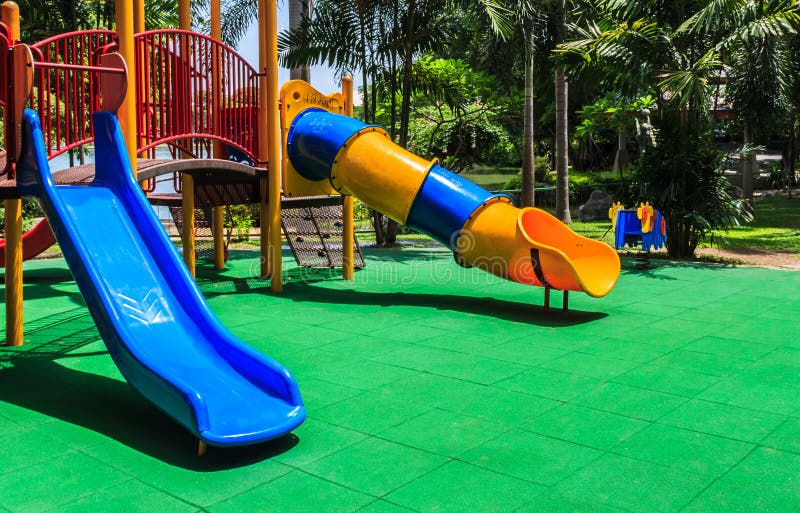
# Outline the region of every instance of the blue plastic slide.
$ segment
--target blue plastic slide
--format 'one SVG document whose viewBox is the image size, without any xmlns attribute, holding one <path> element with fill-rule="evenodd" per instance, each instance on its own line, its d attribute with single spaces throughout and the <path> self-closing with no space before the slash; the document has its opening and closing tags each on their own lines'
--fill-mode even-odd
<svg viewBox="0 0 800 513">
<path fill-rule="evenodd" d="M 285 434 L 303 422 L 306 412 L 295 380 L 286 368 L 238 340 L 224 328 L 211 311 L 134 178 L 116 117 L 106 112 L 94 113 L 96 177 L 90 186 L 55 186 L 49 170 L 39 119 L 32 110 L 25 111 L 23 156 L 17 167 L 19 193 L 38 198 L 112 358 L 130 384 L 146 398 L 206 443 L 221 446 L 259 443 Z"/>
</svg>

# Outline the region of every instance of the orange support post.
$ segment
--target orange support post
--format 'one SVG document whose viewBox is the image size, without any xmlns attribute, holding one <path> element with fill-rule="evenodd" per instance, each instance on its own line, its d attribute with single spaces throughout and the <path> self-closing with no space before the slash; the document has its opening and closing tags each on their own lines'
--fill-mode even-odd
<svg viewBox="0 0 800 513">
<path fill-rule="evenodd" d="M 196 276 L 195 246 L 194 229 L 195 222 L 194 209 L 194 186 L 193 177 L 187 173 L 182 173 L 181 178 L 183 230 L 182 229 L 183 251 L 183 258 L 186 265 L 192 276 Z M 183 30 L 191 30 L 191 9 L 189 0 L 179 0 L 179 28 Z"/>
<path fill-rule="evenodd" d="M 214 269 L 223 270 L 225 265 L 224 236 L 224 207 L 218 206 L 212 208 L 213 223 Z M 214 63 L 212 71 L 213 77 L 213 116 L 218 129 L 221 118 L 223 100 L 222 95 L 221 58 L 215 49 Z M 210 34 L 213 40 L 221 41 L 221 0 L 211 0 L 210 7 Z M 216 141 L 213 146 L 213 158 L 225 159 L 223 143 Z"/>
<path fill-rule="evenodd" d="M 134 41 L 134 16 L 133 1 L 116 0 L 115 7 L 115 16 L 117 37 L 119 45 L 118 51 L 125 61 L 127 66 L 130 71 L 127 75 L 128 84 L 126 97 L 118 111 L 120 123 L 127 150 L 135 178 L 137 174 L 137 140 L 136 100 L 135 96 L 136 84 Z"/>
<path fill-rule="evenodd" d="M 22 236 L 22 203 L 20 199 L 13 199 L 4 201 L 5 241 L 5 294 L 6 316 L 6 344 L 10 346 L 21 346 L 23 342 L 23 259 Z M 20 28 L 19 7 L 15 2 L 7 1 L 0 6 L 0 17 L 10 30 L 10 36 L 14 43 L 18 41 L 20 36 Z M 7 106 L 6 109 L 20 110 L 13 106 Z M 12 95 L 11 101 L 15 101 L 16 95 Z M 12 148 L 7 149 L 11 152 L 16 151 Z M 15 129 L 7 126 L 6 129 Z"/>
</svg>

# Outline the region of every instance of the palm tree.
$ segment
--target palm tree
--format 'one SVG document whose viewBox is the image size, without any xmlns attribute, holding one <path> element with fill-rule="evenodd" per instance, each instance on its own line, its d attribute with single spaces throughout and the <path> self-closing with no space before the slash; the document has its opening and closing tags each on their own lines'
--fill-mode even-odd
<svg viewBox="0 0 800 513">
<path fill-rule="evenodd" d="M 645 0 L 589 0 L 584 3 L 584 12 L 572 29 L 578 38 L 561 45 L 557 53 L 559 60 L 575 78 L 588 76 L 609 90 L 628 98 L 649 94 L 658 99 L 658 114 L 653 120 L 659 130 L 656 146 L 646 149 L 638 167 L 639 200 L 651 200 L 667 218 L 668 249 L 671 256 L 684 257 L 692 254 L 702 236 L 710 230 L 731 225 L 747 217 L 740 203 L 730 195 L 726 181 L 718 169 L 719 154 L 711 139 L 708 103 L 710 96 L 709 80 L 719 75 L 722 65 L 715 48 L 703 36 L 679 29 L 688 16 L 685 2 L 662 3 Z"/>
<path fill-rule="evenodd" d="M 764 133 L 765 123 L 772 123 L 779 113 L 787 110 L 788 96 L 790 83 L 789 68 L 793 61 L 790 44 L 800 22 L 800 3 L 796 0 L 712 0 L 692 16 L 678 29 L 677 35 L 686 34 L 713 38 L 723 63 L 728 66 L 727 96 L 732 102 L 742 126 L 744 144 L 753 146 L 759 133 Z M 745 160 L 742 170 L 743 195 L 746 200 L 753 201 L 753 177 L 757 167 L 755 152 Z"/>
<path fill-rule="evenodd" d="M 556 217 L 565 223 L 571 223 L 571 218 L 569 204 L 569 176 L 568 171 L 569 149 L 568 114 L 568 86 L 563 66 L 557 66 L 555 72 L 555 100 L 556 106 L 555 153 L 556 183 Z M 566 41 L 567 32 L 566 15 L 566 0 L 559 0 L 556 7 L 556 29 L 558 34 L 557 42 L 562 43 Z"/>
<path fill-rule="evenodd" d="M 312 4 L 311 0 L 289 0 L 289 26 L 290 30 L 298 30 L 304 18 L 309 18 L 311 14 Z M 290 80 L 300 79 L 310 83 L 310 66 L 306 64 L 301 66 L 290 68 Z"/>
</svg>

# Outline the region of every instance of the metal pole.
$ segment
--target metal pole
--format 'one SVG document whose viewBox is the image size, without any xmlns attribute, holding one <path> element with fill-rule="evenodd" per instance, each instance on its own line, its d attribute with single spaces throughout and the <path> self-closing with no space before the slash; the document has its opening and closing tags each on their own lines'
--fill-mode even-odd
<svg viewBox="0 0 800 513">
<path fill-rule="evenodd" d="M 348 280 L 354 280 L 354 246 L 355 242 L 354 227 L 354 199 L 352 195 L 345 195 L 343 198 L 343 232 L 342 236 L 343 254 L 342 271 L 343 279 Z M 350 77 L 344 77 L 342 83 L 342 90 L 344 101 L 345 115 L 353 117 L 353 79 Z"/>
<path fill-rule="evenodd" d="M 5 241 L 5 293 L 6 315 L 6 345 L 13 346 L 21 346 L 23 342 L 23 258 L 22 235 L 22 204 L 21 199 L 13 199 L 4 201 Z M 9 28 L 12 44 L 18 42 L 20 35 L 20 28 L 19 7 L 15 2 L 7 1 L 0 6 L 0 16 L 2 20 Z M 6 107 L 6 117 L 9 109 L 16 109 L 12 104 Z M 14 130 L 14 127 L 7 126 L 5 130 Z M 15 149 L 7 148 L 11 152 Z"/>
</svg>

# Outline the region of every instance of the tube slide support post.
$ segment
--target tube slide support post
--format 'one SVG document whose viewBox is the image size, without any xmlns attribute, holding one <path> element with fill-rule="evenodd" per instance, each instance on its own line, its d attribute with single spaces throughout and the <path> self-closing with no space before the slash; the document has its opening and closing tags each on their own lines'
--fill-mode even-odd
<svg viewBox="0 0 800 513">
<path fill-rule="evenodd" d="M 182 205 L 183 231 L 182 235 L 183 243 L 183 258 L 191 275 L 195 278 L 196 274 L 195 239 L 194 234 L 195 219 L 194 206 L 194 184 L 193 177 L 188 174 L 184 173 L 181 175 L 182 185 Z"/>
<path fill-rule="evenodd" d="M 354 224 L 354 199 L 352 195 L 345 195 L 343 198 L 343 232 L 342 236 L 343 256 L 342 269 L 343 279 L 351 281 L 354 280 L 354 247 L 355 243 Z M 343 78 L 342 82 L 342 86 L 345 110 L 344 114 L 349 117 L 353 117 L 353 78 L 348 76 Z"/>
<path fill-rule="evenodd" d="M 265 119 L 267 155 L 270 163 L 268 177 L 269 184 L 268 191 L 269 198 L 267 215 L 269 228 L 267 253 L 272 291 L 279 292 L 283 291 L 282 276 L 281 230 L 280 218 L 281 214 L 281 170 L 278 95 L 277 11 L 277 0 L 260 0 L 259 5 L 263 7 L 259 21 L 259 30 L 263 32 L 262 61 L 263 66 L 261 71 L 265 73 L 262 93 L 266 94 L 264 107 L 267 111 L 261 113 Z"/>
<path fill-rule="evenodd" d="M 5 279 L 6 331 L 6 346 L 23 346 L 23 267 L 22 228 L 22 201 L 18 199 L 4 200 L 5 242 Z M 20 24 L 19 7 L 15 2 L 7 1 L 0 6 L 0 17 L 9 29 L 12 42 L 16 43 L 20 37 Z"/>
</svg>

